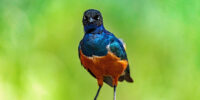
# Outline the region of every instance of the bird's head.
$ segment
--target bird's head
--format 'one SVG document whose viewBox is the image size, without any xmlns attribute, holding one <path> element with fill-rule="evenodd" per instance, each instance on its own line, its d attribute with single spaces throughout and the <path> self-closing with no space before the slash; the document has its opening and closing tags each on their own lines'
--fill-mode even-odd
<svg viewBox="0 0 200 100">
<path fill-rule="evenodd" d="M 96 26 L 97 27 L 103 25 L 103 18 L 100 12 L 100 11 L 93 9 L 88 9 L 90 10 L 86 10 L 84 13 L 82 21 L 84 26 Z"/>
</svg>

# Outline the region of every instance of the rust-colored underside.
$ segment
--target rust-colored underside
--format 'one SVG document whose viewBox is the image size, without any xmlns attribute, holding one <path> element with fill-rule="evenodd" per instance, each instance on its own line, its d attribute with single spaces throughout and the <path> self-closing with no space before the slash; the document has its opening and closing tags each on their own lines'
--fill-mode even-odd
<svg viewBox="0 0 200 100">
<path fill-rule="evenodd" d="M 128 61 L 126 60 L 120 60 L 120 58 L 114 55 L 112 52 L 108 51 L 107 55 L 105 56 L 96 56 L 88 57 L 83 54 L 81 50 L 80 51 L 80 59 L 82 64 L 86 69 L 91 71 L 95 76 L 97 80 L 99 85 L 103 85 L 103 77 L 106 76 L 111 76 L 113 80 L 113 85 L 117 85 L 118 80 L 119 76 L 123 73 L 126 68 L 128 64 Z"/>
</svg>

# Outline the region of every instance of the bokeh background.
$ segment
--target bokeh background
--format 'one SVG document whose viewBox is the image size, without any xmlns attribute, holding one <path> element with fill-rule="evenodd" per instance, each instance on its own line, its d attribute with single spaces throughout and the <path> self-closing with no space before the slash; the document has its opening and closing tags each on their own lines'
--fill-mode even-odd
<svg viewBox="0 0 200 100">
<path fill-rule="evenodd" d="M 102 12 L 104 19 L 104 26 L 118 37 L 122 38 L 127 43 L 127 52 L 130 64 L 131 74 L 135 81 L 134 85 L 126 82 L 119 83 L 117 90 L 117 100 L 200 100 L 200 12 L 200 0 L 78 0 L 0 0 L 0 100 L 93 100 L 98 87 L 96 81 L 81 65 L 78 56 L 78 45 L 84 34 L 82 23 L 82 16 L 84 11 L 90 8 L 98 9 Z M 104 84 L 99 96 L 98 100 L 113 100 L 113 89 Z"/>
</svg>

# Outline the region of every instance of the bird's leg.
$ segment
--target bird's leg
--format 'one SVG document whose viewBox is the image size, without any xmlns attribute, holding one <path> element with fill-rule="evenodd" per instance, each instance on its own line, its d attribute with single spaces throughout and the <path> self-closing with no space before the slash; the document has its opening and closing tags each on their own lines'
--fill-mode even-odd
<svg viewBox="0 0 200 100">
<path fill-rule="evenodd" d="M 97 98 L 101 89 L 102 86 L 100 84 L 99 87 L 95 97 L 94 100 L 97 100 Z"/>
<path fill-rule="evenodd" d="M 114 100 L 116 100 L 116 86 L 114 86 Z"/>
<path fill-rule="evenodd" d="M 116 89 L 118 82 L 118 80 L 119 76 L 117 77 L 115 77 L 113 81 L 114 91 L 114 100 L 116 100 Z"/>
<path fill-rule="evenodd" d="M 94 99 L 95 100 L 96 100 L 98 96 L 100 91 L 103 84 L 103 79 L 100 77 L 98 77 L 97 80 L 99 87 L 99 88 Z"/>
</svg>

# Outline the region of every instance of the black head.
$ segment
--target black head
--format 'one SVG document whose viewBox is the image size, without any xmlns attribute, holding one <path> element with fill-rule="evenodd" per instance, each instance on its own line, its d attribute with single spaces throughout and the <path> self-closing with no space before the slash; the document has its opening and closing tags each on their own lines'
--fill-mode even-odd
<svg viewBox="0 0 200 100">
<path fill-rule="evenodd" d="M 83 19 L 82 21 L 84 26 L 87 25 L 94 25 L 99 26 L 103 24 L 103 19 L 101 14 L 100 11 L 94 9 L 91 9 L 87 10 L 84 12 Z"/>
</svg>

